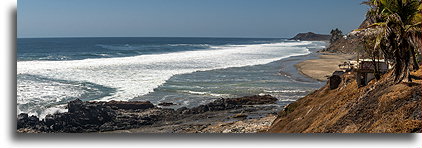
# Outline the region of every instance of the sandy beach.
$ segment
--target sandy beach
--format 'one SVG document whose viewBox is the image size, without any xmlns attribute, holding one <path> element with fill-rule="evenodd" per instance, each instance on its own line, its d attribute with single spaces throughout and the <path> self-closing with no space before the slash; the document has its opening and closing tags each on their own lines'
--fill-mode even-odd
<svg viewBox="0 0 422 148">
<path fill-rule="evenodd" d="M 340 70 L 338 66 L 340 64 L 344 62 L 349 60 L 353 60 L 355 57 L 355 55 L 349 54 L 334 54 L 320 53 L 322 54 L 318 56 L 320 58 L 318 59 L 314 59 L 306 60 L 295 65 L 299 72 L 303 73 L 302 74 L 317 80 L 322 81 L 326 81 L 328 76 L 330 76 L 334 71 L 339 70 Z"/>
</svg>

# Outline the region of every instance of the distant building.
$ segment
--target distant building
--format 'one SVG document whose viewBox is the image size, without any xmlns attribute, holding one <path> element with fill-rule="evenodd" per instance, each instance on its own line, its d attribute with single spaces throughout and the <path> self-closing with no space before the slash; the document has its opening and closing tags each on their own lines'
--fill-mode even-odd
<svg viewBox="0 0 422 148">
<path fill-rule="evenodd" d="M 356 73 L 356 79 L 359 86 L 364 86 L 368 84 L 369 82 L 375 78 L 375 65 L 373 60 L 371 59 L 358 59 L 357 61 L 353 61 L 345 62 L 344 64 L 340 64 L 339 67 L 340 69 L 348 71 L 352 71 Z M 376 60 L 375 62 L 378 67 L 378 71 L 382 74 L 386 73 L 392 66 L 391 66 L 383 59 L 379 59 L 381 60 Z"/>
<path fill-rule="evenodd" d="M 377 65 L 380 74 L 383 74 L 387 72 L 390 66 L 389 67 L 388 63 L 383 60 L 376 60 L 375 62 L 376 64 L 370 59 L 361 59 L 357 66 L 355 70 L 356 74 L 356 80 L 358 85 L 360 86 L 364 86 L 368 84 L 369 82 L 375 78 L 375 65 Z"/>
<path fill-rule="evenodd" d="M 371 80 L 375 79 L 375 65 L 372 59 L 359 59 L 356 61 L 349 61 L 338 65 L 340 70 L 341 71 L 336 71 L 327 79 L 329 79 L 330 89 L 335 89 L 338 87 L 342 80 L 341 81 L 341 76 L 345 73 L 350 72 L 355 73 L 356 79 L 356 81 L 359 87 L 364 86 L 366 86 Z M 390 66 L 387 62 L 382 59 L 374 61 L 378 67 L 378 70 L 380 74 L 384 74 L 393 66 Z"/>
</svg>

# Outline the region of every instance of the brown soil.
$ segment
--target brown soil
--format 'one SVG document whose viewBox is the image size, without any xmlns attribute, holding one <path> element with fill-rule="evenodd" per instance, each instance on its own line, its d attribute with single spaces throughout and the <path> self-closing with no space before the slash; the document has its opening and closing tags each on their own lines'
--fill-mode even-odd
<svg viewBox="0 0 422 148">
<path fill-rule="evenodd" d="M 397 84 L 393 83 L 389 73 L 383 76 L 379 81 L 372 80 L 368 86 L 358 88 L 355 80 L 353 74 L 346 74 L 342 77 L 343 81 L 337 89 L 331 90 L 326 86 L 287 106 L 283 111 L 279 112 L 279 116 L 274 122 L 268 132 L 277 133 L 404 133 L 421 132 L 422 123 L 421 122 L 421 82 L 422 71 L 420 70 L 411 74 L 417 79 L 412 82 L 404 82 Z"/>
</svg>

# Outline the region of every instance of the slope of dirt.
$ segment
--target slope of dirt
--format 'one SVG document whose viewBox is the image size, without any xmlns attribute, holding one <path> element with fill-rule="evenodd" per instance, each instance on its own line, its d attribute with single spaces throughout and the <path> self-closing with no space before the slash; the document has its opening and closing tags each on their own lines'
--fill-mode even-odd
<svg viewBox="0 0 422 148">
<path fill-rule="evenodd" d="M 364 87 L 358 88 L 353 74 L 347 74 L 343 75 L 343 80 L 338 89 L 330 90 L 328 85 L 289 105 L 282 111 L 279 114 L 277 118 L 273 123 L 268 132 L 279 133 L 404 133 L 421 132 L 421 80 L 422 70 L 412 73 L 414 78 L 412 82 L 404 82 L 397 84 L 393 83 L 389 73 L 383 76 L 381 80 L 377 81 L 373 80 L 370 84 Z"/>
<path fill-rule="evenodd" d="M 336 41 L 332 43 L 326 48 L 321 50 L 321 52 L 335 53 L 352 54 L 356 54 L 356 51 L 360 51 L 360 49 L 358 49 L 363 47 L 362 42 L 357 38 L 347 37 L 349 38 L 341 38 Z"/>
</svg>

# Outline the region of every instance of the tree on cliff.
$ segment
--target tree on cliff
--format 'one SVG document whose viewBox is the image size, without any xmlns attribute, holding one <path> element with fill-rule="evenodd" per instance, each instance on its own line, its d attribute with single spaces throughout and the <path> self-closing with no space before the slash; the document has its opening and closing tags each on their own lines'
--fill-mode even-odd
<svg viewBox="0 0 422 148">
<path fill-rule="evenodd" d="M 374 49 L 380 49 L 383 53 L 385 58 L 393 60 L 395 82 L 398 83 L 404 80 L 411 81 L 409 76 L 410 74 L 411 64 L 413 64 L 413 70 L 419 69 L 416 55 L 419 54 L 421 33 L 421 0 L 370 0 L 363 3 L 370 6 L 370 10 L 368 11 L 367 16 L 371 20 L 372 24 L 365 29 L 375 33 L 376 39 L 374 45 Z"/>
<path fill-rule="evenodd" d="M 330 35 L 331 33 L 330 43 L 332 43 L 343 37 L 343 35 L 342 31 L 337 28 L 332 30 L 331 29 Z"/>
</svg>

